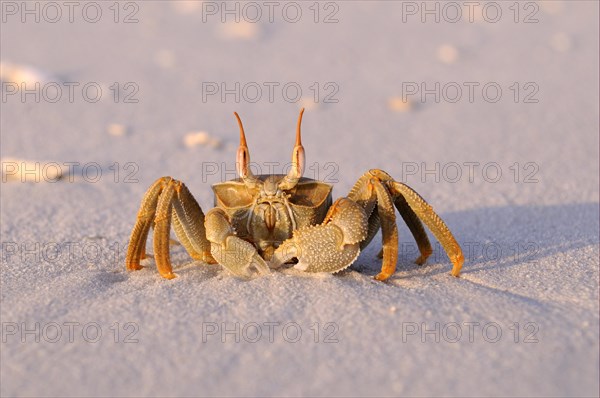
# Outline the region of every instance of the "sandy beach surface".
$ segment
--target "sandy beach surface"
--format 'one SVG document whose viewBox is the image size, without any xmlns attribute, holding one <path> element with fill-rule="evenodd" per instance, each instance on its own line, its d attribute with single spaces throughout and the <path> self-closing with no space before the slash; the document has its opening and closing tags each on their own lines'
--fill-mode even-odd
<svg viewBox="0 0 600 398">
<path fill-rule="evenodd" d="M 1 396 L 599 396 L 599 189 L 598 2 L 592 1 L 485 2 L 334 1 L 330 2 L 216 2 L 200 1 L 74 2 L 3 2 L 0 28 L 2 97 L 0 113 L 2 174 L 1 195 Z M 424 267 L 413 264 L 418 250 L 406 225 L 399 217 L 400 256 L 396 273 L 385 284 L 372 279 L 379 271 L 380 233 L 350 268 L 337 274 L 308 274 L 289 268 L 247 281 L 232 276 L 223 267 L 192 260 L 180 244 L 171 246 L 176 280 L 161 279 L 152 259 L 144 260 L 145 269 L 129 274 L 124 267 L 126 248 L 142 195 L 156 178 L 169 175 L 184 182 L 206 212 L 214 205 L 211 184 L 234 178 L 238 132 L 233 111 L 243 119 L 255 173 L 284 173 L 291 156 L 299 108 L 306 107 L 302 130 L 307 162 L 305 176 L 334 184 L 333 197 L 345 196 L 357 179 L 370 168 L 380 168 L 419 192 L 443 218 L 463 248 L 466 260 L 460 279 L 450 276 L 451 263 L 433 236 L 434 253 Z"/>
</svg>

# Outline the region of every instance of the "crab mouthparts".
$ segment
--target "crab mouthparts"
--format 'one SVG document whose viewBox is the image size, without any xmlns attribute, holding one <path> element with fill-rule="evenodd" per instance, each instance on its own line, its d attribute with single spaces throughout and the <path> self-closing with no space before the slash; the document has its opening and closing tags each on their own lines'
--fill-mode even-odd
<svg viewBox="0 0 600 398">
<path fill-rule="evenodd" d="M 264 211 L 264 218 L 265 224 L 268 230 L 272 232 L 275 227 L 277 219 L 277 210 L 271 205 L 267 205 Z"/>
</svg>

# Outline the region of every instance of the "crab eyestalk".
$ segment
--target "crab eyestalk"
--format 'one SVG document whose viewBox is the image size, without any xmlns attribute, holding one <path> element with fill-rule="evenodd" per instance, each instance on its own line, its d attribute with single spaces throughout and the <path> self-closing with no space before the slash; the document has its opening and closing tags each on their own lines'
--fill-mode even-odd
<svg viewBox="0 0 600 398">
<path fill-rule="evenodd" d="M 236 111 L 234 114 L 237 120 L 240 131 L 240 143 L 239 147 L 237 151 L 236 160 L 236 168 L 239 176 L 243 181 L 247 187 L 252 188 L 256 188 L 259 184 L 259 180 L 255 177 L 250 169 L 250 159 L 249 150 L 246 141 L 243 125 L 239 116 Z"/>
<path fill-rule="evenodd" d="M 296 142 L 293 151 L 291 168 L 287 175 L 282 180 L 279 185 L 279 188 L 283 190 L 288 190 L 294 188 L 302 176 L 305 164 L 305 152 L 301 142 L 301 125 L 304 108 L 302 108 L 299 115 L 296 133 Z"/>
</svg>

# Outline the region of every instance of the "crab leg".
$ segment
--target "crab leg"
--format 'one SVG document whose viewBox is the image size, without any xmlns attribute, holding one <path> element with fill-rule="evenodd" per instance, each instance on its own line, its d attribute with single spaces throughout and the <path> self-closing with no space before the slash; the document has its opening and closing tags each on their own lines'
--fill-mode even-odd
<svg viewBox="0 0 600 398">
<path fill-rule="evenodd" d="M 137 219 L 132 231 L 126 257 L 126 270 L 139 270 L 143 268 L 140 264 L 140 260 L 145 257 L 145 249 L 147 237 L 154 218 L 159 197 L 165 185 L 169 181 L 169 177 L 164 177 L 159 179 L 152 184 L 145 194 L 143 198 L 137 215 Z"/>
<path fill-rule="evenodd" d="M 361 250 L 365 248 L 371 241 L 381 227 L 381 223 L 376 204 L 377 198 L 373 189 L 373 185 L 368 182 L 374 177 L 370 172 L 366 172 L 356 183 L 351 190 L 348 196 L 349 198 L 362 205 L 369 217 L 369 231 L 367 237 L 361 244 Z M 394 195 L 393 199 L 395 205 L 417 243 L 421 255 L 414 261 L 421 266 L 432 252 L 431 245 L 422 223 L 415 213 L 406 202 L 403 196 L 399 195 Z M 377 256 L 383 259 L 383 247 Z M 385 174 L 385 178 L 392 179 L 389 175 Z"/>
<path fill-rule="evenodd" d="M 204 224 L 205 220 L 205 216 L 197 202 L 183 183 L 179 183 L 176 187 L 177 199 L 173 201 L 173 225 L 177 236 L 192 258 L 209 263 L 215 262 L 210 253 L 210 243 L 206 238 L 206 232 Z"/>
<path fill-rule="evenodd" d="M 214 260 L 210 254 L 210 244 L 205 237 L 204 222 L 204 216 L 200 207 L 184 184 L 169 177 L 161 177 L 148 190 L 143 198 L 135 225 L 132 232 L 126 258 L 126 269 L 131 270 L 138 270 L 144 268 L 139 264 L 141 259 L 145 256 L 145 248 L 148 234 L 151 226 L 154 226 L 154 251 L 156 263 L 159 273 L 167 279 L 175 278 L 170 261 L 169 246 L 170 227 L 172 221 L 177 236 L 192 258 L 214 264 Z"/>
<path fill-rule="evenodd" d="M 215 260 L 235 275 L 242 277 L 251 277 L 251 267 L 254 267 L 259 273 L 266 274 L 270 272 L 269 268 L 264 259 L 262 259 L 253 245 L 248 242 L 237 237 L 229 221 L 225 212 L 219 208 L 213 208 L 207 213 L 205 224 L 207 238 L 211 243 L 211 247 L 210 251 Z"/>
<path fill-rule="evenodd" d="M 395 271 L 398 257 L 398 233 L 396 221 L 394 205 L 390 194 L 380 181 L 374 177 L 370 183 L 374 185 L 375 191 L 377 195 L 377 209 L 381 225 L 383 245 L 383 259 L 381 272 L 374 278 L 381 281 L 387 280 Z"/>
<path fill-rule="evenodd" d="M 453 264 L 452 275 L 458 277 L 464 261 L 462 250 L 452 234 L 446 225 L 427 202 L 416 192 L 411 188 L 404 184 L 390 179 L 387 183 L 390 190 L 394 196 L 398 195 L 402 195 L 409 206 L 416 214 L 428 227 L 441 244 Z"/>
<path fill-rule="evenodd" d="M 431 244 L 423 225 L 419 218 L 408 204 L 403 195 L 397 195 L 397 196 L 394 202 L 396 207 L 412 234 L 417 244 L 420 254 L 420 256 L 414 261 L 419 265 L 423 265 L 432 252 Z"/>
<path fill-rule="evenodd" d="M 158 271 L 165 279 L 174 279 L 176 276 L 172 271 L 169 252 L 170 230 L 172 211 L 171 203 L 175 194 L 174 180 L 170 180 L 167 184 L 159 198 L 158 201 L 154 223 L 154 251 L 155 259 Z"/>
<path fill-rule="evenodd" d="M 173 203 L 172 214 L 172 225 L 178 240 L 184 247 L 193 259 L 198 260 L 202 260 L 202 256 L 195 250 L 185 232 L 184 228 L 180 219 L 177 214 L 175 207 L 175 203 Z"/>
<path fill-rule="evenodd" d="M 367 237 L 361 244 L 361 248 L 366 247 L 381 226 L 382 234 L 382 250 L 379 257 L 383 259 L 381 271 L 375 278 L 382 281 L 387 279 L 395 272 L 398 256 L 398 232 L 393 199 L 388 190 L 382 183 L 379 177 L 367 172 L 359 179 L 350 192 L 349 197 L 364 208 L 369 215 L 369 225 Z"/>
<path fill-rule="evenodd" d="M 410 207 L 402 195 L 398 195 L 394 201 L 394 202 L 400 214 L 407 225 L 417 244 L 420 254 L 420 255 L 415 261 L 416 264 L 421 265 L 425 264 L 426 260 L 432 253 L 431 243 L 430 242 L 426 232 L 422 223 L 418 217 Z M 383 247 L 376 257 L 383 258 Z M 379 224 L 375 225 L 378 229 Z M 373 213 L 376 217 L 376 212 Z"/>
</svg>

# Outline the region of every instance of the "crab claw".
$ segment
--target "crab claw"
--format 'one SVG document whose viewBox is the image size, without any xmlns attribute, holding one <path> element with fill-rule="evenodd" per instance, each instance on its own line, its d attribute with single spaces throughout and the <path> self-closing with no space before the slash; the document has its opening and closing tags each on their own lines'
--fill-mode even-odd
<svg viewBox="0 0 600 398">
<path fill-rule="evenodd" d="M 346 198 L 339 198 L 331 207 L 322 224 L 301 228 L 295 231 L 293 237 L 282 243 L 274 253 L 270 263 L 270 268 L 276 268 L 295 257 L 300 261 L 293 267 L 306 272 L 326 272 L 333 273 L 343 270 L 352 264 L 360 253 L 360 242 L 367 238 L 368 224 L 367 217 L 363 209 L 355 202 Z"/>
<path fill-rule="evenodd" d="M 265 261 L 261 258 L 252 244 L 237 237 L 227 218 L 225 213 L 220 208 L 215 208 L 207 213 L 206 218 L 205 225 L 207 233 L 207 238 L 211 243 L 211 254 L 216 261 L 236 276 L 244 278 L 250 278 L 257 272 L 264 275 L 270 272 L 269 268 Z"/>
</svg>

